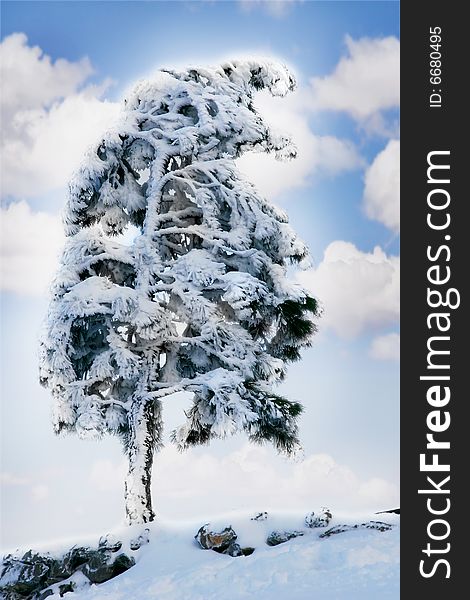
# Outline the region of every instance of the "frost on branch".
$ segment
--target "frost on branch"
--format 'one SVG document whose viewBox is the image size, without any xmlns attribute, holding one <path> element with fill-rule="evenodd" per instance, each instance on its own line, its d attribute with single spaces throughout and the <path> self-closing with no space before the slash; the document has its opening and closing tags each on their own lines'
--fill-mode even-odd
<svg viewBox="0 0 470 600">
<path fill-rule="evenodd" d="M 91 150 L 72 181 L 64 221 L 68 238 L 53 289 L 46 332 L 41 347 L 41 381 L 53 392 L 55 431 L 75 431 L 80 437 L 99 437 L 106 432 L 121 436 L 131 464 L 126 482 L 128 519 L 146 521 L 154 517 L 149 501 L 152 454 L 161 442 L 160 400 L 180 390 L 192 391 L 194 400 L 185 422 L 172 436 L 181 449 L 244 429 L 254 442 L 271 441 L 279 450 L 291 453 L 298 445 L 296 421 L 302 406 L 273 393 L 273 388 L 285 375 L 287 363 L 297 359 L 315 330 L 316 301 L 287 277 L 287 266 L 305 260 L 308 251 L 289 226 L 286 215 L 260 196 L 256 189 L 237 172 L 235 159 L 248 150 L 272 152 L 279 158 L 294 157 L 296 152 L 288 138 L 270 130 L 256 110 L 252 98 L 254 91 L 265 89 L 280 97 L 294 88 L 295 80 L 282 65 L 256 60 L 225 63 L 216 68 L 194 68 L 179 72 L 163 69 L 151 80 L 139 83 L 124 103 L 122 113 L 114 128 Z"/>
</svg>

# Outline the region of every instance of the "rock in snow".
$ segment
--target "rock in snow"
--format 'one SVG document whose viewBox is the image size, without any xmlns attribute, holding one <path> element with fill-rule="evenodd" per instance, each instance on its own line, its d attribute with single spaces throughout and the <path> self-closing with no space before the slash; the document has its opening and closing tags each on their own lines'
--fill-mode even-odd
<svg viewBox="0 0 470 600">
<path fill-rule="evenodd" d="M 326 527 L 332 519 L 332 514 L 330 510 L 324 507 L 318 513 L 312 512 L 308 514 L 305 518 L 305 524 L 310 528 L 317 528 Z"/>
<path fill-rule="evenodd" d="M 253 517 L 251 517 L 251 520 L 258 521 L 263 521 L 267 520 L 268 516 L 268 514 L 265 510 L 264 512 L 260 512 L 258 513 Z"/>
<path fill-rule="evenodd" d="M 120 554 L 113 558 L 112 560 L 107 551 L 103 552 L 98 551 L 93 553 L 88 562 L 83 566 L 82 571 L 87 578 L 93 583 L 102 583 L 126 571 L 135 564 L 134 558 L 126 556 L 125 554 Z"/>
<path fill-rule="evenodd" d="M 297 531 L 293 531 L 274 531 L 270 533 L 266 541 L 268 546 L 275 546 L 281 544 L 290 540 L 297 537 L 303 536 L 305 532 Z"/>
<path fill-rule="evenodd" d="M 360 529 L 373 529 L 381 532 L 390 531 L 394 527 L 390 524 L 378 521 L 370 521 L 365 523 L 350 525 L 338 525 L 322 533 L 319 537 L 323 539 L 337 534 Z"/>
<path fill-rule="evenodd" d="M 231 543 L 237 539 L 237 535 L 231 526 L 227 527 L 222 531 L 218 533 L 213 532 L 209 530 L 209 524 L 206 524 L 199 529 L 195 537 L 196 540 L 203 549 L 213 549 L 222 552 L 228 548 Z"/>
<path fill-rule="evenodd" d="M 58 558 L 48 553 L 43 554 L 29 550 L 22 555 L 8 555 L 3 559 L 0 583 L 0 597 L 9 600 L 33 599 L 42 600 L 54 594 L 54 590 L 50 586 L 55 586 L 61 597 L 68 591 L 74 591 L 75 585 L 73 581 L 66 581 L 79 570 L 85 576 L 88 583 L 102 583 L 126 571 L 135 564 L 135 560 L 123 553 L 116 554 L 122 548 L 122 542 L 111 535 L 100 537 L 98 549 L 83 547 L 74 547 Z"/>
<path fill-rule="evenodd" d="M 134 538 L 130 541 L 130 550 L 135 551 L 139 549 L 144 545 L 149 543 L 149 533 L 150 531 L 147 527 L 138 537 Z"/>
<path fill-rule="evenodd" d="M 122 546 L 122 542 L 118 540 L 114 535 L 110 534 L 101 537 L 98 544 L 98 548 L 104 550 L 108 550 L 112 552 L 116 552 L 120 550 Z"/>
<path fill-rule="evenodd" d="M 254 552 L 254 548 L 248 547 L 243 549 L 236 541 L 237 535 L 230 525 L 218 533 L 209 531 L 209 524 L 206 524 L 199 529 L 195 537 L 196 540 L 203 549 L 211 549 L 219 553 L 226 554 L 233 557 L 248 556 Z"/>
</svg>

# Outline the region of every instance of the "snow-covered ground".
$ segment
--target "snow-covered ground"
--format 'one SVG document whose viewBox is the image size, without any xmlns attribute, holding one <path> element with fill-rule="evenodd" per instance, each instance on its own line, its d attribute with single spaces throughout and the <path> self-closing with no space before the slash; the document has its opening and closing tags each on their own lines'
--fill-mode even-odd
<svg viewBox="0 0 470 600">
<path fill-rule="evenodd" d="M 304 522 L 305 513 L 273 513 L 264 521 L 254 521 L 249 514 L 231 513 L 211 521 L 211 530 L 220 531 L 230 524 L 238 535 L 237 541 L 242 547 L 251 546 L 256 549 L 251 556 L 233 557 L 200 548 L 193 538 L 203 522 L 178 523 L 157 521 L 150 526 L 150 543 L 135 552 L 129 551 L 129 540 L 137 535 L 142 527 L 119 529 L 113 532 L 123 543 L 122 550 L 136 558 L 136 565 L 121 575 L 103 584 L 80 587 L 85 578 L 74 576 L 79 589 L 70 595 L 71 600 L 239 600 L 243 599 L 272 600 L 397 600 L 399 596 L 399 517 L 392 515 L 335 515 L 328 528 L 337 525 L 363 523 L 373 519 L 395 524 L 391 531 L 380 532 L 376 530 L 359 529 L 342 533 L 324 539 L 318 538 L 326 529 L 308 529 Z M 274 547 L 266 546 L 266 538 L 272 530 L 303 530 L 304 535 Z M 89 544 L 96 547 L 97 540 L 88 540 Z"/>
</svg>

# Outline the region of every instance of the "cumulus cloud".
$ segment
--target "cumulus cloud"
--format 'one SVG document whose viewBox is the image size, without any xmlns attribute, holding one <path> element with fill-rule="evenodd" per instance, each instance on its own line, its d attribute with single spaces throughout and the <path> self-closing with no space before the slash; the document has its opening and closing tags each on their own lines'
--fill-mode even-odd
<svg viewBox="0 0 470 600">
<path fill-rule="evenodd" d="M 311 131 L 308 121 L 308 98 L 305 89 L 299 89 L 289 96 L 282 98 L 274 98 L 264 93 L 256 94 L 255 105 L 266 122 L 276 130 L 291 136 L 298 149 L 298 155 L 294 160 L 286 162 L 277 161 L 273 155 L 259 154 L 252 152 L 243 155 L 237 162 L 240 169 L 259 190 L 263 194 L 269 197 L 278 195 L 285 191 L 306 185 L 310 177 L 316 173 L 331 175 L 364 167 L 364 162 L 357 149 L 351 141 L 329 136 L 317 136 Z"/>
<path fill-rule="evenodd" d="M 247 444 L 223 457 L 208 451 L 203 453 L 193 452 L 180 453 L 172 446 L 164 448 L 156 457 L 153 475 L 154 496 L 158 501 L 158 512 L 168 518 L 181 517 L 191 506 L 191 516 L 206 515 L 213 517 L 222 511 L 235 509 L 284 510 L 304 509 L 326 505 L 338 510 L 374 510 L 395 505 L 398 499 L 398 493 L 395 485 L 381 478 L 361 479 L 349 467 L 337 463 L 331 456 L 324 454 L 309 455 L 301 462 L 288 461 L 277 455 L 271 448 Z M 106 480 L 106 490 L 122 490 L 125 464 L 100 461 L 92 466 L 91 481 L 99 485 L 101 480 Z"/>
<path fill-rule="evenodd" d="M 396 333 L 391 333 L 385 335 L 379 336 L 373 339 L 370 350 L 370 355 L 377 360 L 394 361 L 399 361 L 400 355 L 400 336 Z"/>
<path fill-rule="evenodd" d="M 389 133 L 383 115 L 383 111 L 399 107 L 400 85 L 399 69 L 400 47 L 399 40 L 393 36 L 382 38 L 363 38 L 355 40 L 348 35 L 345 41 L 348 55 L 342 57 L 332 74 L 322 77 L 316 77 L 311 82 L 314 106 L 318 109 L 341 111 L 348 113 L 363 126 L 380 133 Z"/>
<path fill-rule="evenodd" d="M 400 140 L 390 140 L 385 148 L 377 155 L 365 174 L 365 183 L 363 199 L 364 208 L 368 217 L 380 222 L 397 234 L 400 230 L 400 204 L 399 200 L 400 188 Z"/>
<path fill-rule="evenodd" d="M 107 84 L 99 86 L 85 85 L 93 70 L 88 59 L 72 62 L 61 59 L 54 62 L 37 47 L 30 47 L 25 34 L 14 34 L 7 37 L 0 45 L 2 72 L 4 83 L 1 108 L 5 126 L 1 149 L 3 154 L 2 171 L 2 195 L 22 198 L 41 195 L 65 185 L 88 147 L 113 122 L 119 111 L 119 104 L 102 100 Z M 312 110 L 310 92 L 305 88 L 284 99 L 273 99 L 267 94 L 258 94 L 255 100 L 263 115 L 275 128 L 291 134 L 299 149 L 299 158 L 288 163 L 280 163 L 270 156 L 253 153 L 244 156 L 239 162 L 241 169 L 259 188 L 262 193 L 274 196 L 288 189 L 305 185 L 312 174 L 322 172 L 331 175 L 364 167 L 364 162 L 353 143 L 330 136 L 315 136 L 309 127 L 308 114 Z M 267 2 L 273 11 L 279 11 L 285 3 Z"/>
<path fill-rule="evenodd" d="M 1 209 L 1 217 L 0 224 L 1 228 L 0 253 L 1 270 L 0 285 L 1 289 L 25 294 L 42 295 L 46 290 L 58 265 L 58 257 L 64 238 L 60 217 L 41 212 L 33 212 L 25 201 L 19 201 Z"/>
<path fill-rule="evenodd" d="M 372 253 L 361 252 L 354 244 L 344 241 L 334 241 L 326 248 L 323 260 L 316 268 L 302 272 L 298 275 L 299 281 L 317 297 L 319 298 L 324 307 L 324 314 L 321 320 L 322 329 L 331 328 L 341 337 L 352 338 L 367 329 L 372 329 L 397 322 L 399 314 L 399 273 L 400 259 L 396 256 L 387 256 L 379 246 L 375 247 Z"/>
<path fill-rule="evenodd" d="M 119 109 L 119 104 L 103 101 L 101 97 L 108 84 L 82 87 L 92 73 L 92 68 L 87 58 L 74 63 L 60 58 L 54 62 L 37 47 L 29 47 L 26 35 L 18 33 L 8 36 L 0 45 L 1 76 L 3 81 L 1 103 L 3 134 L 1 143 L 2 161 L 2 195 L 18 198 L 40 195 L 65 185 L 86 149 L 115 118 Z"/>
<path fill-rule="evenodd" d="M 4 92 L 1 96 L 0 103 L 2 110 L 7 118 L 6 126 L 11 126 L 11 120 L 15 113 L 20 110 L 48 106 L 54 101 L 74 93 L 79 86 L 92 74 L 93 70 L 87 57 L 73 64 L 65 59 L 59 59 L 53 63 L 50 57 L 44 54 L 40 48 L 28 46 L 28 41 L 25 33 L 14 33 L 5 38 L 0 47 L 1 66 Z"/>
</svg>

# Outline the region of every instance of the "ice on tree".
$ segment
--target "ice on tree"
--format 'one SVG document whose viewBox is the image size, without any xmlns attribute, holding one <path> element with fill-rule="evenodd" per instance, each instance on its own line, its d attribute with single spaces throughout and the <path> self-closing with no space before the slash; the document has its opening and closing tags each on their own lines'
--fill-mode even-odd
<svg viewBox="0 0 470 600">
<path fill-rule="evenodd" d="M 119 120 L 95 148 L 91 149 L 72 181 L 64 218 L 67 240 L 53 288 L 46 331 L 41 346 L 41 382 L 51 390 L 55 401 L 53 415 L 55 432 L 74 431 L 81 437 L 99 437 L 107 432 L 121 437 L 130 464 L 126 482 L 126 510 L 129 522 L 147 522 L 154 518 L 150 494 L 150 479 L 154 451 L 162 444 L 161 400 L 180 390 L 193 392 L 193 404 L 183 424 L 173 434 L 173 441 L 182 449 L 242 430 L 255 442 L 271 441 L 280 451 L 294 452 L 298 445 L 296 420 L 302 407 L 274 393 L 274 387 L 285 375 L 288 362 L 299 359 L 301 347 L 308 345 L 315 328 L 316 301 L 287 277 L 287 267 L 305 261 L 308 251 L 289 226 L 286 215 L 264 199 L 238 171 L 234 160 L 248 150 L 272 152 L 279 158 L 295 157 L 295 149 L 288 138 L 270 130 L 253 104 L 253 93 L 264 89 L 281 96 L 293 89 L 296 83 L 285 67 L 265 60 L 227 62 L 215 68 L 192 68 L 182 71 L 162 70 L 151 80 L 139 83 L 126 99 Z M 138 232 L 131 243 L 124 243 L 121 235 L 133 227 Z"/>
</svg>

